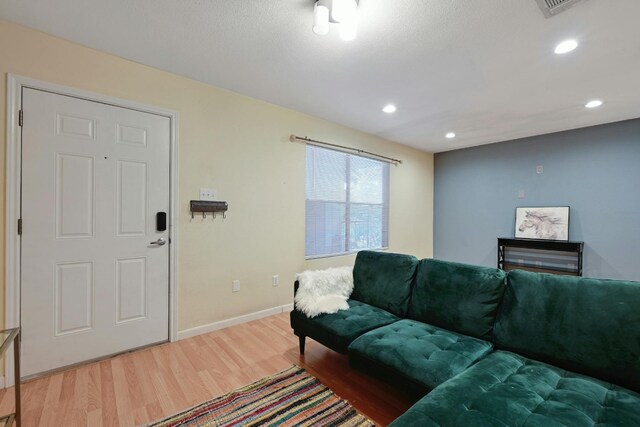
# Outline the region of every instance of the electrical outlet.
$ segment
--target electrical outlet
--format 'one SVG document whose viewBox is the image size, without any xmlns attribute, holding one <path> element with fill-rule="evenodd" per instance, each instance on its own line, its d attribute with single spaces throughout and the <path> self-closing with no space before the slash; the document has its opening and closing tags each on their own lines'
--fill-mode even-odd
<svg viewBox="0 0 640 427">
<path fill-rule="evenodd" d="M 215 201 L 216 199 L 216 195 L 217 191 L 215 189 L 207 188 L 200 188 L 200 199 L 198 200 L 207 201 Z"/>
<path fill-rule="evenodd" d="M 542 266 L 542 262 L 540 261 L 535 261 L 535 263 L 536 267 L 541 268 Z"/>
<path fill-rule="evenodd" d="M 272 286 L 276 287 L 279 286 L 279 275 L 273 275 L 272 278 Z"/>
<path fill-rule="evenodd" d="M 240 280 L 233 280 L 232 285 L 232 292 L 239 292 L 240 290 Z"/>
<path fill-rule="evenodd" d="M 523 190 L 518 190 L 517 197 L 520 199 L 524 199 L 525 197 L 525 191 Z"/>
<path fill-rule="evenodd" d="M 536 173 L 538 174 L 542 174 L 544 173 L 544 169 L 543 165 L 538 165 L 536 168 Z"/>
</svg>

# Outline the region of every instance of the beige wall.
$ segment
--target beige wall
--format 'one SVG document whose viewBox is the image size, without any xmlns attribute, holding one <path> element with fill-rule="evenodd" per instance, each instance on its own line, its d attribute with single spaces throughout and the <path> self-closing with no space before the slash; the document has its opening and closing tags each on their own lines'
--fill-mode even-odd
<svg viewBox="0 0 640 427">
<path fill-rule="evenodd" d="M 403 160 L 402 166 L 391 167 L 390 212 L 390 250 L 425 257 L 432 255 L 433 155 L 396 144 L 326 121 L 119 58 L 0 20 L 0 74 L 10 73 L 174 110 L 179 112 L 179 299 L 179 331 L 292 302 L 292 283 L 295 273 L 305 269 L 353 264 L 353 256 L 339 257 L 310 261 L 304 261 L 304 145 L 288 142 L 288 136 L 292 133 L 366 149 Z M 200 187 L 213 187 L 229 205 L 227 219 L 191 219 L 188 209 L 189 199 L 197 198 Z M 6 89 L 4 81 L 0 87 L 0 136 L 5 137 Z M 241 292 L 231 293 L 232 279 L 241 279 Z M 271 287 L 271 277 L 280 274 L 280 287 Z M 4 177 L 5 153 L 2 149 L 0 168 Z M 4 261 L 4 243 L 0 248 L 0 259 Z M 0 222 L 4 225 L 4 209 L 0 213 Z M 4 180 L 0 190 L 4 196 Z"/>
</svg>

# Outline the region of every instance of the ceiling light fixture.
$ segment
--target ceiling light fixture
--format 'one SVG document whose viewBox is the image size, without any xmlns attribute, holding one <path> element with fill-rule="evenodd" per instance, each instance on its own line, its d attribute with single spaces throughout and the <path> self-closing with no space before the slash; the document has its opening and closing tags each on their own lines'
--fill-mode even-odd
<svg viewBox="0 0 640 427">
<path fill-rule="evenodd" d="M 585 105 L 586 108 L 596 108 L 602 105 L 604 103 L 600 100 L 593 100 L 591 101 L 590 101 L 586 104 Z"/>
<path fill-rule="evenodd" d="M 329 19 L 330 13 L 329 8 L 325 5 L 321 4 L 321 2 L 317 1 L 314 7 L 314 23 L 312 29 L 315 34 L 320 35 L 324 35 L 328 34 L 329 30 Z"/>
<path fill-rule="evenodd" d="M 314 7 L 314 15 L 313 32 L 318 35 L 325 35 L 329 33 L 329 23 L 339 24 L 340 37 L 347 42 L 355 39 L 357 32 L 357 18 L 358 0 L 316 0 Z"/>
<path fill-rule="evenodd" d="M 570 52 L 577 48 L 578 44 L 577 40 L 570 39 L 562 42 L 558 44 L 555 48 L 554 52 L 557 54 L 565 54 Z"/>
<path fill-rule="evenodd" d="M 445 137 L 448 139 L 452 139 L 456 137 L 456 134 L 454 132 L 450 132 L 445 135 Z"/>
<path fill-rule="evenodd" d="M 384 112 L 388 114 L 389 114 L 393 113 L 397 111 L 397 107 L 396 106 L 392 104 L 388 104 L 381 110 Z"/>
</svg>

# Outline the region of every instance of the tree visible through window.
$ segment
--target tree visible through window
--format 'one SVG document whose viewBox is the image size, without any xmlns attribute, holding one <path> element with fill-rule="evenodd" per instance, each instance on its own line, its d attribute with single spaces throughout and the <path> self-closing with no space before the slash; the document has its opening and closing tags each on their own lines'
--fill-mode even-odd
<svg viewBox="0 0 640 427">
<path fill-rule="evenodd" d="M 380 249 L 388 246 L 388 202 L 389 164 L 368 158 L 310 145 L 306 146 L 306 257 L 320 257 L 352 252 L 364 249 Z"/>
</svg>

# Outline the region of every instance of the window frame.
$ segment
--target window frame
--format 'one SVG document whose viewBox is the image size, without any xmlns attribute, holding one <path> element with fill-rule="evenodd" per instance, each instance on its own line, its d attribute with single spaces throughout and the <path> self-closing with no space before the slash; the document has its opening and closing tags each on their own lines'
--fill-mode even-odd
<svg viewBox="0 0 640 427">
<path fill-rule="evenodd" d="M 342 256 L 354 254 L 362 250 L 379 251 L 385 251 L 389 249 L 389 244 L 390 232 L 389 228 L 390 192 L 390 163 L 368 156 L 355 154 L 348 152 L 309 144 L 305 148 L 305 260 L 309 260 Z M 344 202 L 327 200 L 311 200 L 307 198 L 307 194 L 306 169 L 308 166 L 306 162 L 306 150 L 310 147 L 337 152 L 346 155 L 345 178 L 346 185 Z M 307 224 L 306 226 L 307 204 L 309 201 L 323 203 L 331 203 L 339 205 L 344 205 L 345 209 L 344 227 L 345 231 L 345 236 L 344 247 L 350 249 L 345 251 L 332 253 L 313 255 L 307 255 Z M 382 171 L 382 203 L 351 202 L 351 165 L 353 156 L 379 162 L 383 164 Z M 352 205 L 369 206 L 378 206 L 382 208 L 382 246 L 377 248 L 369 248 L 351 249 L 351 233 L 352 229 L 351 212 Z"/>
</svg>

